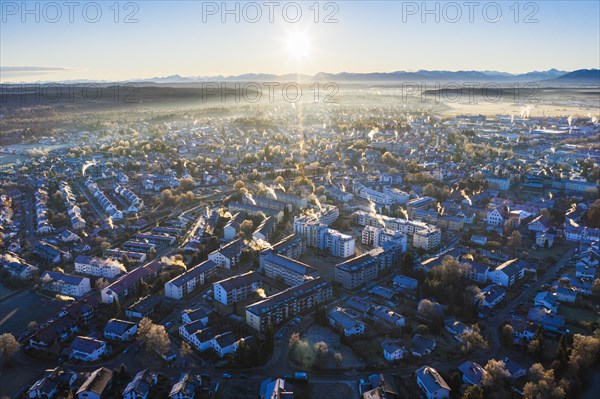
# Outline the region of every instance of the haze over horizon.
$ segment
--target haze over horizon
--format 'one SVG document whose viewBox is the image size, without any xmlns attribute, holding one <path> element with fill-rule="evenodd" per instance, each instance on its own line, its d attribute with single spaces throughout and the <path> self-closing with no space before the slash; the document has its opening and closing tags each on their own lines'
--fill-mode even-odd
<svg viewBox="0 0 600 399">
<path fill-rule="evenodd" d="M 294 24 L 277 9 L 273 12 L 273 23 L 268 20 L 266 9 L 262 9 L 262 17 L 256 24 L 247 20 L 254 15 L 240 10 L 252 2 L 239 2 L 239 14 L 232 15 L 202 8 L 204 2 L 178 2 L 173 6 L 163 8 L 159 2 L 134 3 L 137 7 L 125 9 L 127 3 L 120 3 L 119 13 L 103 2 L 101 16 L 94 24 L 85 20 L 77 8 L 70 23 L 66 8 L 55 23 L 48 21 L 54 14 L 40 5 L 38 16 L 24 14 L 24 10 L 6 9 L 3 2 L 0 49 L 2 83 L 21 82 L 83 80 L 117 81 L 172 76 L 232 76 L 250 73 L 281 74 L 296 73 L 306 74 L 350 72 L 357 73 L 429 70 L 465 71 L 500 71 L 514 74 L 555 69 L 569 71 L 599 67 L 600 51 L 595 44 L 600 32 L 596 18 L 600 10 L 597 2 L 536 2 L 537 8 L 526 8 L 527 2 L 520 2 L 518 12 L 507 3 L 501 3 L 501 17 L 495 20 L 493 10 L 484 15 L 481 10 L 487 3 L 474 10 L 471 23 L 467 9 L 460 10 L 460 16 L 440 3 L 438 12 L 427 14 L 427 10 L 406 9 L 408 2 L 341 2 L 329 9 L 324 2 L 319 3 L 318 23 L 309 3 L 302 3 L 302 17 Z M 130 16 L 133 23 L 123 23 Z M 329 15 L 332 23 L 323 22 Z M 427 7 L 436 8 L 432 1 Z"/>
</svg>

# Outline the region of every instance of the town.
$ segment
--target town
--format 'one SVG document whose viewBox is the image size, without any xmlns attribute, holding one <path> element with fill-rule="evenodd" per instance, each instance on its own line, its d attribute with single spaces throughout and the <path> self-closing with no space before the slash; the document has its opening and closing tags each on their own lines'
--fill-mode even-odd
<svg viewBox="0 0 600 399">
<path fill-rule="evenodd" d="M 280 104 L 198 109 L 87 111 L 72 124 L 48 113 L 47 130 L 34 127 L 3 139 L 1 177 L 1 277 L 0 352 L 4 363 L 0 377 L 3 397 L 20 398 L 366 398 L 561 398 L 578 396 L 599 373 L 591 371 L 600 356 L 600 199 L 600 123 L 595 116 L 543 115 L 524 107 L 520 114 L 442 114 L 431 108 L 389 103 L 379 105 L 369 100 L 361 104 L 304 104 L 302 121 L 295 106 Z M 27 115 L 5 114 L 3 124 L 34 124 Z"/>
</svg>

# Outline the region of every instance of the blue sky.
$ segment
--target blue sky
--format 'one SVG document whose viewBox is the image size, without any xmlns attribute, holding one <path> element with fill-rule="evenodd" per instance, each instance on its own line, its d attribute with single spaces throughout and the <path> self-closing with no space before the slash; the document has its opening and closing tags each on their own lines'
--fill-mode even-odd
<svg viewBox="0 0 600 399">
<path fill-rule="evenodd" d="M 82 1 L 73 13 L 73 22 L 69 21 L 69 9 L 58 1 L 62 15 L 57 17 L 54 9 L 45 2 L 31 2 L 26 5 L 33 13 L 25 14 L 20 1 L 2 1 L 0 36 L 0 53 L 2 81 L 22 81 L 84 79 L 122 80 L 179 74 L 185 76 L 236 75 L 246 73 L 272 73 L 363 72 L 425 69 L 434 70 L 497 70 L 516 73 L 554 68 L 565 70 L 600 67 L 600 10 L 598 1 L 538 1 L 526 7 L 526 2 L 519 2 L 517 17 L 512 1 L 496 1 L 502 14 L 498 21 L 493 22 L 497 11 L 492 2 L 482 1 L 473 10 L 473 22 L 469 21 L 469 8 L 457 0 L 460 17 L 456 14 L 457 8 L 447 2 L 438 2 L 438 12 L 423 14 L 422 2 L 384 1 L 338 1 L 326 8 L 326 1 L 319 4 L 319 22 L 314 21 L 313 1 L 298 1 L 303 16 L 295 23 L 290 22 L 295 16 L 293 4 L 288 6 L 287 21 L 283 13 L 284 0 L 274 10 L 272 23 L 268 19 L 268 10 L 263 1 L 256 1 L 263 15 L 256 24 L 247 20 L 255 17 L 254 9 L 245 2 L 238 2 L 240 22 L 236 23 L 234 14 L 229 14 L 221 21 L 221 2 L 180 1 L 176 2 L 143 1 L 119 3 L 118 23 L 114 21 L 113 1 L 99 2 L 102 14 L 95 23 L 84 20 L 82 7 L 90 2 Z M 289 45 L 290 35 L 300 35 L 308 46 L 306 54 L 299 57 Z M 324 16 L 335 11 L 335 23 L 323 23 Z M 86 17 L 91 20 L 96 16 L 94 6 L 88 5 Z M 134 11 L 136 23 L 123 23 L 125 16 Z M 526 15 L 533 13 L 538 22 L 525 23 Z M 218 8 L 216 15 L 202 15 L 213 6 Z M 427 9 L 433 9 L 436 2 L 428 2 Z M 228 7 L 234 8 L 236 2 L 229 2 Z"/>
</svg>

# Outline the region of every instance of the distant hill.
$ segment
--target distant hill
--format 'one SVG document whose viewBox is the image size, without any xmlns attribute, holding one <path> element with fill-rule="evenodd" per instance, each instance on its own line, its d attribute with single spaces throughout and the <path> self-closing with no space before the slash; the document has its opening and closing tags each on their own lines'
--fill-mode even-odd
<svg viewBox="0 0 600 399">
<path fill-rule="evenodd" d="M 592 84 L 600 85 L 600 69 L 580 69 L 582 70 L 577 70 L 563 75 L 556 78 L 553 80 L 560 81 L 590 82 Z"/>
</svg>

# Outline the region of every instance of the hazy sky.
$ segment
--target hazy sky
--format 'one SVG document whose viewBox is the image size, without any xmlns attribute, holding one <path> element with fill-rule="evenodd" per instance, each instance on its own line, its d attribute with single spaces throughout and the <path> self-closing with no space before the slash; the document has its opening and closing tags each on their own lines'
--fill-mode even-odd
<svg viewBox="0 0 600 399">
<path fill-rule="evenodd" d="M 119 2 L 119 14 L 115 15 L 114 1 L 81 2 L 72 10 L 61 1 L 55 2 L 59 7 L 43 2 L 27 2 L 28 13 L 22 8 L 22 1 L 1 1 L 0 56 L 2 81 L 23 81 L 81 79 L 121 80 L 171 75 L 196 76 L 234 75 L 246 73 L 271 73 L 364 72 L 426 69 L 433 70 L 496 70 L 516 73 L 554 68 L 569 70 L 600 67 L 600 10 L 598 1 L 555 1 L 519 2 L 518 15 L 512 1 L 473 1 L 477 5 L 467 6 L 464 2 L 428 2 L 426 6 L 433 13 L 425 14 L 421 2 L 391 1 L 352 1 L 320 2 L 318 19 L 315 23 L 314 1 L 281 2 L 273 8 L 273 22 L 269 21 L 269 6 L 263 2 L 228 2 L 226 7 L 239 11 L 222 16 L 223 2 L 186 1 L 174 2 L 151 1 Z M 124 23 L 124 18 L 133 12 L 137 22 Z M 332 13 L 337 22 L 325 23 L 324 18 Z M 298 4 L 303 15 L 294 24 Z M 98 3 L 102 14 L 98 16 L 96 7 Z M 258 19 L 256 9 L 262 13 Z"/>
</svg>

